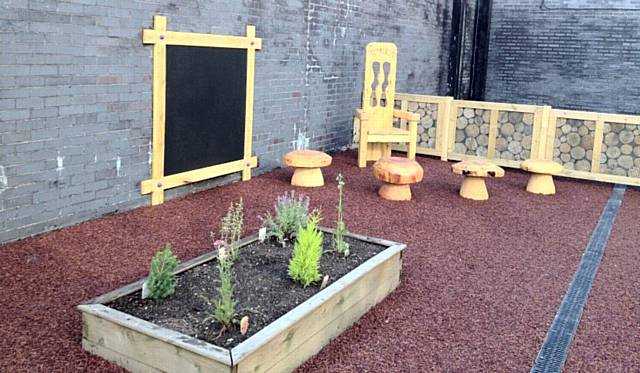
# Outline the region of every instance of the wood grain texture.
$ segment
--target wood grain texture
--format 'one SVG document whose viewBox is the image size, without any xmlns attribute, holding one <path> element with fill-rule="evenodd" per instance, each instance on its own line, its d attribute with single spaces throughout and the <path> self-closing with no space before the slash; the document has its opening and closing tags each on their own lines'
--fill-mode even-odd
<svg viewBox="0 0 640 373">
<path fill-rule="evenodd" d="M 141 194 L 151 193 L 155 191 L 168 189 L 208 179 L 236 172 L 241 171 L 246 167 L 252 168 L 257 166 L 257 157 L 251 157 L 248 161 L 242 160 L 230 162 L 176 174 L 162 177 L 156 180 L 146 180 L 141 182 Z"/>
<path fill-rule="evenodd" d="M 483 159 L 467 159 L 452 165 L 452 171 L 457 174 L 468 176 L 477 177 L 485 177 L 489 176 L 494 177 L 504 177 L 504 170 L 498 166 L 494 163 Z"/>
<path fill-rule="evenodd" d="M 541 136 L 540 142 L 541 142 L 538 158 L 542 159 L 553 160 L 553 154 L 555 139 L 556 123 L 557 117 L 553 114 L 551 106 L 546 105 L 542 107 L 541 117 L 542 127 L 546 127 L 546 132 L 541 132 L 540 136 Z"/>
<path fill-rule="evenodd" d="M 546 141 L 542 141 L 542 134 L 546 132 L 548 123 L 546 120 L 543 124 L 542 117 L 542 108 L 538 108 L 535 113 L 534 116 L 532 131 L 531 148 L 530 158 L 542 159 L 541 153 L 541 149 L 544 149 Z"/>
<path fill-rule="evenodd" d="M 546 174 L 553 174 L 562 172 L 563 166 L 556 162 L 547 160 L 537 159 L 529 159 L 521 162 L 521 168 L 525 171 L 533 173 Z"/>
<path fill-rule="evenodd" d="M 490 111 L 490 118 L 488 138 L 487 153 L 487 158 L 491 159 L 495 158 L 496 146 L 498 127 L 498 119 L 499 111 L 495 109 Z"/>
<path fill-rule="evenodd" d="M 287 166 L 291 167 L 308 168 L 312 168 L 325 167 L 330 165 L 332 160 L 331 156 L 323 152 L 314 150 L 297 150 L 286 153 L 283 159 L 283 163 Z"/>
<path fill-rule="evenodd" d="M 244 160 L 245 166 L 242 170 L 242 180 L 247 182 L 251 177 L 251 167 L 253 129 L 253 117 L 254 95 L 255 65 L 255 50 L 261 48 L 260 39 L 256 39 L 255 25 L 247 25 L 246 30 L 247 35 L 246 37 L 249 41 L 249 46 L 247 49 L 247 59 L 246 88 L 245 111 L 244 151 Z"/>
<path fill-rule="evenodd" d="M 152 180 L 159 180 L 164 174 L 164 154 L 166 107 L 166 41 L 159 39 L 153 48 L 153 97 L 152 101 L 153 109 L 152 150 L 151 176 Z M 154 29 L 159 32 L 166 32 L 167 22 L 166 17 L 160 16 L 154 16 Z M 152 205 L 157 205 L 163 203 L 164 199 L 164 194 L 162 190 L 157 190 L 152 193 Z"/>
<path fill-rule="evenodd" d="M 390 184 L 396 184 L 400 185 L 417 183 L 421 181 L 423 177 L 423 169 L 416 161 L 405 158 L 395 157 L 384 157 L 373 164 L 373 174 L 377 179 Z"/>
<path fill-rule="evenodd" d="M 80 306 L 83 313 L 83 338 L 86 347 L 90 347 L 92 352 L 117 363 L 123 363 L 129 369 L 136 365 L 142 364 L 160 370 L 170 372 L 230 372 L 231 360 L 229 351 L 173 331 L 155 325 L 101 305 Z"/>
<path fill-rule="evenodd" d="M 197 33 L 179 32 L 162 30 L 155 28 L 143 30 L 143 44 L 154 44 L 163 43 L 167 45 L 176 45 L 202 47 L 226 48 L 249 49 L 261 49 L 261 40 L 253 37 L 245 36 L 218 35 Z"/>
<path fill-rule="evenodd" d="M 397 48 L 393 43 L 380 43 L 374 42 L 367 45 L 365 59 L 364 83 L 361 110 L 356 110 L 356 115 L 359 120 L 359 150 L 358 163 L 359 167 L 365 167 L 368 160 L 377 160 L 385 156 L 391 156 L 391 143 L 407 143 L 408 155 L 410 159 L 415 157 L 417 141 L 417 123 L 419 115 L 401 110 L 394 109 L 396 72 Z M 393 127 L 394 117 L 409 121 L 408 129 Z"/>
<path fill-rule="evenodd" d="M 596 121 L 593 145 L 591 164 L 591 173 L 599 173 L 600 167 L 602 144 L 603 146 L 604 130 L 604 119 L 600 118 Z"/>
<path fill-rule="evenodd" d="M 450 122 L 453 97 L 446 97 L 442 102 L 438 103 L 438 114 L 436 126 L 436 134 L 437 138 L 436 143 L 436 148 L 440 153 L 441 160 L 446 161 L 448 160 L 448 147 L 449 131 L 446 129 Z M 420 152 L 419 148 L 417 152 Z"/>
</svg>

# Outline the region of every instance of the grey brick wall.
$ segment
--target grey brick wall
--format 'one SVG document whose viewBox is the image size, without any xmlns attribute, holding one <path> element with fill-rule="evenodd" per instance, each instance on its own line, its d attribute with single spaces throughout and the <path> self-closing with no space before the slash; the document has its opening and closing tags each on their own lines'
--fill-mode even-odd
<svg viewBox="0 0 640 373">
<path fill-rule="evenodd" d="M 445 0 L 410 1 L 362 0 L 292 0 L 264 1 L 180 0 L 0 0 L 0 243 L 111 213 L 149 204 L 149 197 L 140 195 L 139 183 L 150 176 L 151 96 L 152 47 L 141 44 L 141 29 L 152 27 L 152 15 L 168 15 L 169 30 L 243 35 L 246 23 L 256 24 L 258 36 L 263 38 L 263 50 L 257 53 L 254 117 L 254 150 L 260 160 L 259 173 L 279 166 L 282 154 L 291 149 L 296 138 L 309 138 L 310 148 L 337 149 L 350 141 L 353 108 L 359 105 L 362 82 L 363 49 L 368 41 L 393 41 L 399 48 L 398 90 L 429 94 L 444 94 L 442 77 L 447 55 L 446 45 L 448 9 Z M 167 192 L 170 198 L 238 178 L 231 176 Z"/>
<path fill-rule="evenodd" d="M 547 0 L 543 1 L 494 0 L 493 4 L 486 100 L 546 104 L 561 108 L 636 114 L 640 113 L 638 102 L 640 95 L 640 3 L 636 0 Z"/>
</svg>

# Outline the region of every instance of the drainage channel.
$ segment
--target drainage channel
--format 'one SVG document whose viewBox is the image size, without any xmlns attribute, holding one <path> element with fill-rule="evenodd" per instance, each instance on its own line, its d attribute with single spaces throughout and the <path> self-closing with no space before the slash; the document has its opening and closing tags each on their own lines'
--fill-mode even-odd
<svg viewBox="0 0 640 373">
<path fill-rule="evenodd" d="M 561 372 L 566 360 L 569 349 L 581 318 L 582 312 L 590 291 L 614 223 L 626 189 L 624 185 L 615 185 L 611 196 L 602 212 L 583 255 L 581 261 L 551 326 L 547 334 L 530 373 L 539 373 Z"/>
</svg>

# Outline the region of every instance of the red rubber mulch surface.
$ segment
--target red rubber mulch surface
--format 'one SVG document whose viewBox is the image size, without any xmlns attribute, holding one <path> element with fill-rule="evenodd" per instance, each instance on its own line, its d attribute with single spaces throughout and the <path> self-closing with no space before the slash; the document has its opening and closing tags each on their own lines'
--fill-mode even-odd
<svg viewBox="0 0 640 373">
<path fill-rule="evenodd" d="M 595 372 L 630 372 L 640 370 L 640 209 L 640 190 L 628 187 L 610 236 L 605 253 L 584 310 L 581 321 L 567 359 L 566 372 L 584 371 Z"/>
<path fill-rule="evenodd" d="M 558 195 L 552 198 L 525 193 L 527 174 L 509 169 L 503 179 L 487 180 L 491 199 L 487 202 L 468 201 L 457 196 L 461 176 L 450 173 L 450 164 L 433 159 L 418 158 L 425 169 L 425 181 L 413 187 L 414 201 L 402 203 L 379 200 L 376 191 L 378 183 L 371 175 L 371 168 L 358 169 L 354 151 L 335 155 L 333 165 L 324 171 L 327 187 L 308 190 L 313 206 L 322 207 L 325 225 L 333 225 L 337 195 L 334 179 L 339 171 L 346 177 L 346 223 L 351 231 L 408 243 L 400 288 L 302 367 L 301 371 L 388 371 L 392 370 L 529 371 L 612 187 L 608 185 L 565 180 L 556 181 Z M 259 228 L 258 215 L 272 208 L 276 196 L 293 188 L 288 184 L 292 171 L 283 168 L 245 182 L 216 188 L 167 202 L 160 206 L 141 208 L 17 242 L 0 247 L 0 289 L 0 371 L 119 371 L 117 367 L 81 350 L 81 318 L 74 305 L 145 276 L 151 255 L 169 241 L 182 261 L 208 251 L 210 230 L 217 227 L 230 202 L 244 197 L 247 233 Z M 629 223 L 627 230 L 637 225 Z"/>
</svg>

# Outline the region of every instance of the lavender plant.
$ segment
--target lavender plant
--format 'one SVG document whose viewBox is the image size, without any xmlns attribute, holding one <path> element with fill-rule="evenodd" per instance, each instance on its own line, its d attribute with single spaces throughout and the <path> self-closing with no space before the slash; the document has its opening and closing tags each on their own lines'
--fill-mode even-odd
<svg viewBox="0 0 640 373">
<path fill-rule="evenodd" d="M 291 239 L 292 235 L 302 227 L 306 226 L 309 215 L 309 198 L 301 193 L 296 198 L 294 190 L 290 194 L 285 192 L 283 195 L 278 197 L 275 206 L 275 217 L 268 213 L 263 219 L 263 224 L 267 229 L 267 237 L 276 239 L 282 243 Z"/>
<path fill-rule="evenodd" d="M 344 187 L 345 183 L 344 178 L 341 173 L 336 177 L 339 193 L 337 212 L 337 216 L 335 233 L 333 239 L 333 249 L 337 252 L 341 253 L 345 256 L 348 256 L 350 252 L 349 249 L 349 244 L 345 240 L 345 235 L 349 233 L 344 222 L 343 199 Z"/>
</svg>

